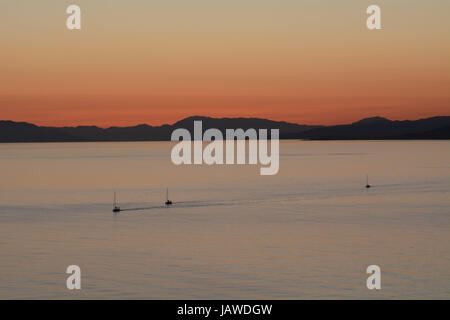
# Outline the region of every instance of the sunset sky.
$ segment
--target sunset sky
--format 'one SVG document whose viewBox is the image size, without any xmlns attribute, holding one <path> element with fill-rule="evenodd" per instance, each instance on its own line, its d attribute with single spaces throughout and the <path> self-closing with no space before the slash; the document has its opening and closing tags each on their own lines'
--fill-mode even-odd
<svg viewBox="0 0 450 320">
<path fill-rule="evenodd" d="M 258 117 L 308 124 L 335 124 L 351 122 L 365 117 L 378 115 L 394 119 L 411 119 L 450 114 L 450 0 L 395 0 L 391 1 L 371 0 L 175 0 L 41 1 L 1 0 L 0 5 L 0 120 L 26 121 L 41 125 L 97 125 L 101 126 L 172 123 L 190 115 Z M 80 5 L 82 12 L 82 30 L 72 32 L 66 28 L 66 9 L 71 3 Z M 366 27 L 366 8 L 371 4 L 379 4 L 382 10 L 382 30 L 369 31 Z"/>
</svg>

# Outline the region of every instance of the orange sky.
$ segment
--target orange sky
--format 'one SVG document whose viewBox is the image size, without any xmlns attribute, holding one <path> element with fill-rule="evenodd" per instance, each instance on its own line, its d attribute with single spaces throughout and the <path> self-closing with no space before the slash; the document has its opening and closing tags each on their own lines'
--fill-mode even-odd
<svg viewBox="0 0 450 320">
<path fill-rule="evenodd" d="M 190 115 L 225 116 L 250 116 L 312 124 L 333 124 L 349 122 L 370 116 L 379 115 L 394 119 L 413 119 L 438 115 L 450 115 L 450 1 L 441 0 L 429 2 L 412 0 L 376 1 L 381 7 L 383 31 L 368 31 L 365 26 L 365 8 L 374 1 L 357 0 L 337 1 L 290 0 L 164 1 L 156 4 L 148 1 L 40 1 L 8 0 L 0 2 L 0 36 L 2 40 L 0 55 L 0 119 L 31 122 L 43 125 L 81 125 L 94 124 L 98 126 L 171 123 Z M 82 31 L 70 31 L 65 28 L 65 8 L 72 3 L 80 4 L 82 11 Z"/>
</svg>

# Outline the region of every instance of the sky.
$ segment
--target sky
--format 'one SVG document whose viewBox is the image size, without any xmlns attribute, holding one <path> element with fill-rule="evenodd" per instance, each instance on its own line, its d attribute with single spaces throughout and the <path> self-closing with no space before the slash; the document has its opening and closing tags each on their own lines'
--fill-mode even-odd
<svg viewBox="0 0 450 320">
<path fill-rule="evenodd" d="M 124 126 L 144 123 L 155 125 L 175 122 L 187 116 L 198 115 L 218 117 L 257 117 L 308 124 L 336 124 L 353 122 L 365 117 L 380 116 L 398 120 L 413 119 L 450 114 L 450 0 L 392 0 L 307 0 L 144 0 L 50 1 L 0 0 L 0 120 L 26 121 L 41 125 L 61 126 L 72 125 Z M 366 25 L 366 7 L 374 3 L 381 7 L 382 30 L 367 30 Z M 66 9 L 71 3 L 81 6 L 81 30 L 67 30 L 66 25 Z"/>
</svg>

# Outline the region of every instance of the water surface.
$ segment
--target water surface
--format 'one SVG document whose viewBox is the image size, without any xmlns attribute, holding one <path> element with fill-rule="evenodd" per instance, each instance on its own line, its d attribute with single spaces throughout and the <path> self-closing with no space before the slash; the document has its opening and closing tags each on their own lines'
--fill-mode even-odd
<svg viewBox="0 0 450 320">
<path fill-rule="evenodd" d="M 450 299 L 450 141 L 369 141 L 333 142 L 281 141 L 280 173 L 275 176 L 259 176 L 259 166 L 174 166 L 170 159 L 171 142 L 0 144 L 0 165 L 2 172 L 0 187 L 0 298 L 56 299 L 63 298 L 215 299 L 219 298 L 254 299 L 264 298 L 309 299 L 360 298 Z M 73 264 L 80 265 L 82 272 L 82 291 L 66 290 L 66 267 Z M 366 288 L 366 267 L 372 264 L 380 265 L 382 272 L 382 290 L 371 291 Z M 111 212 L 114 189 L 118 191 L 120 205 L 124 208 L 151 207 L 147 210 L 127 211 L 115 215 Z M 171 208 L 162 208 L 167 185 L 175 205 Z M 366 172 L 370 175 L 371 190 L 364 189 Z"/>
</svg>

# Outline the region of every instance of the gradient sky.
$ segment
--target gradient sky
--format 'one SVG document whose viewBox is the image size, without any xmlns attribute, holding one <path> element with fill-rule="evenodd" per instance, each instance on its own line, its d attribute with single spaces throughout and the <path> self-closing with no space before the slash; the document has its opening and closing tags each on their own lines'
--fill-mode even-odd
<svg viewBox="0 0 450 320">
<path fill-rule="evenodd" d="M 171 123 L 190 115 L 223 116 L 253 116 L 311 124 L 334 124 L 350 122 L 365 117 L 379 115 L 394 119 L 414 119 L 438 115 L 450 115 L 450 1 L 446 0 L 370 0 L 213 0 L 115 0 L 41 1 L 1 0 L 0 5 L 0 119 L 31 122 L 42 125 L 83 125 L 94 124 L 99 126 Z M 383 30 L 370 31 L 365 27 L 366 9 L 371 4 L 381 5 Z M 66 30 L 66 7 L 71 4 L 79 4 L 82 10 L 82 31 Z"/>
</svg>

